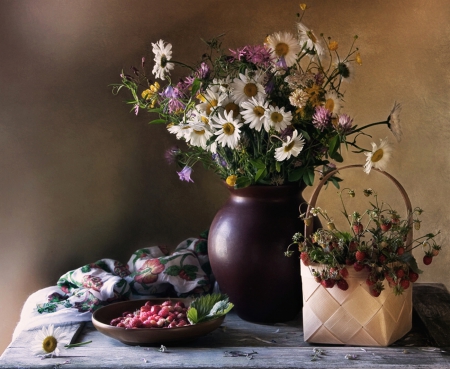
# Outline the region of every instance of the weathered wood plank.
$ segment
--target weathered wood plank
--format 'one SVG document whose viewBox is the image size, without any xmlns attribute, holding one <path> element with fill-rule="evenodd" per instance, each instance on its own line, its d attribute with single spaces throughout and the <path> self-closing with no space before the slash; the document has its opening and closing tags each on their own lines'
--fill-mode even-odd
<svg viewBox="0 0 450 369">
<path fill-rule="evenodd" d="M 445 346 L 449 345 L 447 337 L 450 332 L 447 313 L 450 306 L 450 296 L 444 286 L 424 284 L 415 286 L 414 296 L 417 312 L 413 316 L 413 328 L 410 333 L 390 347 L 356 347 L 312 345 L 303 341 L 301 314 L 294 320 L 285 324 L 269 325 L 254 324 L 242 320 L 233 313 L 228 314 L 222 327 L 205 336 L 192 341 L 167 345 L 167 352 L 159 352 L 160 345 L 148 347 L 129 346 L 99 333 L 90 322 L 86 323 L 83 329 L 78 331 L 76 342 L 92 340 L 88 345 L 65 350 L 60 357 L 41 360 L 33 356 L 29 349 L 33 338 L 36 332 L 22 332 L 0 358 L 0 368 L 58 368 L 60 364 L 67 363 L 61 367 L 92 368 L 159 368 L 163 369 L 182 368 L 342 368 L 401 368 L 432 369 L 450 368 L 450 355 Z M 80 325 L 75 324 L 68 328 L 74 336 Z M 323 352 L 313 361 L 314 349 L 319 349 Z M 442 347 L 437 348 L 433 338 Z"/>
<path fill-rule="evenodd" d="M 431 284 L 419 283 L 414 285 L 413 292 L 413 305 L 415 310 L 423 322 L 429 334 L 435 342 L 437 347 L 450 347 L 450 295 L 446 288 L 443 284 Z"/>
</svg>

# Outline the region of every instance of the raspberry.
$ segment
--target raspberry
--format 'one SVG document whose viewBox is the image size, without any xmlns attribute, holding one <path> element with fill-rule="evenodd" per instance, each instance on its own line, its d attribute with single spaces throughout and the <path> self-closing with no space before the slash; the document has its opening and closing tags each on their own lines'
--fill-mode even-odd
<svg viewBox="0 0 450 369">
<path fill-rule="evenodd" d="M 166 306 L 164 306 L 158 313 L 158 315 L 164 318 L 167 318 L 169 316 L 170 312 L 168 307 Z"/>
</svg>

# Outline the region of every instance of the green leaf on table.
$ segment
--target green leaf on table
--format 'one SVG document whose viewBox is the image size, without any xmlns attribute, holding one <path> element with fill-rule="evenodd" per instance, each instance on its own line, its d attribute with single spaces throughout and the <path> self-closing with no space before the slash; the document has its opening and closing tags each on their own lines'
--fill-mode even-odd
<svg viewBox="0 0 450 369">
<path fill-rule="evenodd" d="M 194 300 L 191 304 L 187 312 L 187 317 L 191 324 L 195 324 L 206 321 L 211 320 L 224 315 L 228 313 L 234 306 L 228 299 L 227 295 L 219 293 L 204 295 Z"/>
<path fill-rule="evenodd" d="M 237 189 L 246 187 L 250 186 L 252 182 L 251 181 L 248 177 L 240 177 L 238 178 L 237 179 L 234 188 Z"/>
</svg>

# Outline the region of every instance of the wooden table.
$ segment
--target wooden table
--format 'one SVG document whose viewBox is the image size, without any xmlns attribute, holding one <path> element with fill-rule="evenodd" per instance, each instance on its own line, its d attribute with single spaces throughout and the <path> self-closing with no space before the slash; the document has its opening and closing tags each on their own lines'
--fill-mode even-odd
<svg viewBox="0 0 450 369">
<path fill-rule="evenodd" d="M 23 332 L 9 346 L 0 358 L 0 368 L 159 368 L 163 369 L 180 368 L 400 368 L 450 368 L 450 294 L 442 284 L 415 284 L 413 294 L 414 313 L 413 328 L 404 338 L 387 348 L 379 347 L 358 347 L 313 345 L 304 342 L 300 315 L 297 320 L 285 324 L 267 325 L 254 324 L 242 320 L 233 313 L 228 314 L 223 325 L 208 335 L 182 345 L 168 345 L 163 353 L 160 346 L 147 347 L 129 346 L 99 333 L 90 322 L 72 327 L 76 342 L 92 340 L 90 344 L 75 348 L 64 350 L 61 356 L 42 360 L 32 356 L 29 347 L 35 332 Z"/>
</svg>

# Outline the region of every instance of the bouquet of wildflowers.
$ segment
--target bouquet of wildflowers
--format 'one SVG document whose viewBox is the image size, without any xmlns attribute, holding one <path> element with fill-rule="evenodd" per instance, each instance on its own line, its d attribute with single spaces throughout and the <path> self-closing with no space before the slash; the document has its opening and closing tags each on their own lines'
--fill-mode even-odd
<svg viewBox="0 0 450 369">
<path fill-rule="evenodd" d="M 344 95 L 340 88 L 352 77 L 354 64 L 362 64 L 355 36 L 347 54 L 342 58 L 338 52 L 339 44 L 331 38 L 319 37 L 301 22 L 307 5 L 301 4 L 295 33 L 277 32 L 270 35 L 260 45 L 248 45 L 226 52 L 222 49 L 221 36 L 206 42 L 208 50 L 203 55 L 197 66 L 192 67 L 172 59 L 172 45 L 161 40 L 153 44 L 154 62 L 151 77 L 145 72 L 145 57 L 140 68 L 132 67 L 130 73 L 121 72 L 122 82 L 114 85 L 114 94 L 125 88 L 131 92 L 132 99 L 128 100 L 136 114 L 141 111 L 159 116 L 149 123 L 165 123 L 169 132 L 185 143 L 182 148 L 173 148 L 168 151 L 168 158 L 180 165 L 179 178 L 190 182 L 192 169 L 197 162 L 202 162 L 205 167 L 216 172 L 228 185 L 240 188 L 252 185 L 280 185 L 297 182 L 312 186 L 316 172 L 322 173 L 335 166 L 333 162 L 342 162 L 341 146 L 350 147 L 357 153 L 363 153 L 367 156 L 365 170 L 368 174 L 373 166 L 382 169 L 389 158 L 391 148 L 386 138 L 366 149 L 359 146 L 356 139 L 371 126 L 385 124 L 392 132 L 398 141 L 402 135 L 399 120 L 400 105 L 396 103 L 386 120 L 358 127 L 350 116 L 341 112 Z M 171 80 L 170 73 L 176 65 L 187 68 L 190 72 L 177 82 Z M 338 187 L 339 178 L 331 177 L 331 181 Z"/>
</svg>

